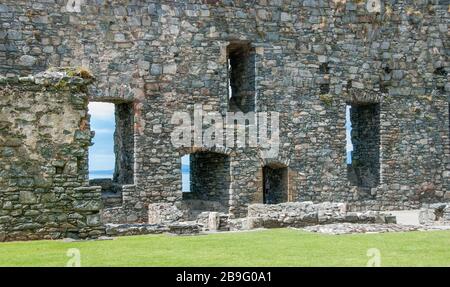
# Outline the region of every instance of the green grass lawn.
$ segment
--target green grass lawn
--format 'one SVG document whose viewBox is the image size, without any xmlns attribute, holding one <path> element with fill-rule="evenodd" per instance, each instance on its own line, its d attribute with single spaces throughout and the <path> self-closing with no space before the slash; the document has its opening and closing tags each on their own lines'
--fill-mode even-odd
<svg viewBox="0 0 450 287">
<path fill-rule="evenodd" d="M 144 236 L 120 237 L 114 240 L 74 242 L 50 241 L 14 242 L 0 243 L 0 266 L 65 266 L 68 260 L 67 251 L 71 248 L 80 249 L 81 266 L 366 266 L 368 261 L 367 250 L 371 248 L 379 248 L 381 255 L 381 266 L 450 266 L 450 231 L 341 235 L 324 235 L 288 229 L 274 229 L 253 232 L 225 233 L 191 236 L 149 235 Z"/>
</svg>

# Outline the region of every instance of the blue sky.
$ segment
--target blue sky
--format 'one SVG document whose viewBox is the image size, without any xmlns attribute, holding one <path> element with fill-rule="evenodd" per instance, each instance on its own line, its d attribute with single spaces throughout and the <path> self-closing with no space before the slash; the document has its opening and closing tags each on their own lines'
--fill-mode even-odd
<svg viewBox="0 0 450 287">
<path fill-rule="evenodd" d="M 94 145 L 89 148 L 89 169 L 90 173 L 101 170 L 113 170 L 115 160 L 113 148 L 113 137 L 115 126 L 114 104 L 110 103 L 105 103 L 93 102 L 89 104 L 89 112 L 91 115 L 91 130 L 95 131 L 95 136 L 93 140 Z"/>
<path fill-rule="evenodd" d="M 182 168 L 182 191 L 185 192 L 189 192 L 190 190 L 190 159 L 189 155 L 186 155 L 181 158 Z"/>
</svg>

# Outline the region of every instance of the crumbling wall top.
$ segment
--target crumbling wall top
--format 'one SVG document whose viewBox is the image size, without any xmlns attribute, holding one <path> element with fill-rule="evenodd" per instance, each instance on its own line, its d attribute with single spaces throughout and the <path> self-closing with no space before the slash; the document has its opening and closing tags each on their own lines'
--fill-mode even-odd
<svg viewBox="0 0 450 287">
<path fill-rule="evenodd" d="M 25 77 L 17 76 L 19 75 L 4 77 L 6 76 L 0 76 L 0 85 L 17 85 L 26 86 L 37 85 L 44 86 L 48 88 L 63 89 L 68 89 L 84 87 L 94 82 L 95 78 L 89 70 L 81 67 L 59 67 L 57 68 L 52 68 L 34 75 L 30 75 Z"/>
</svg>

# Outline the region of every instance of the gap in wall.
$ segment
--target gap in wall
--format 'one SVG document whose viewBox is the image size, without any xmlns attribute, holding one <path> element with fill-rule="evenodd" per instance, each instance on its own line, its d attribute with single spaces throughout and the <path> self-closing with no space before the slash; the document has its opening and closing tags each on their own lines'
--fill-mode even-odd
<svg viewBox="0 0 450 287">
<path fill-rule="evenodd" d="M 115 106 L 113 103 L 91 102 L 88 106 L 90 117 L 90 122 L 91 130 L 95 132 L 95 136 L 92 140 L 93 144 L 89 148 L 89 179 L 107 178 L 112 179 L 113 177 L 115 165 L 114 142 L 114 132 L 116 128 L 115 115 Z"/>
<path fill-rule="evenodd" d="M 267 165 L 263 167 L 263 204 L 277 204 L 289 201 L 288 200 L 288 168 L 283 165 L 275 165 Z"/>
<path fill-rule="evenodd" d="M 91 129 L 95 134 L 93 140 L 93 144 L 89 149 L 89 177 L 91 180 L 100 179 L 111 179 L 114 183 L 121 184 L 132 184 L 134 181 L 134 117 L 131 103 L 121 103 L 91 102 L 88 107 L 90 118 Z"/>
<path fill-rule="evenodd" d="M 190 179 L 191 174 L 190 173 L 190 156 L 189 154 L 181 157 L 181 163 L 182 183 L 182 192 L 191 192 Z"/>
<path fill-rule="evenodd" d="M 350 127 L 350 138 L 350 145 L 353 149 L 347 157 L 348 170 L 348 179 L 351 184 L 357 186 L 364 188 L 372 188 L 377 186 L 380 181 L 380 105 L 377 103 L 372 103 L 356 104 L 352 103 L 347 106 L 348 115 L 346 120 L 350 119 L 350 123 L 346 122 L 346 128 Z M 347 156 L 349 153 L 349 142 L 347 138 Z"/>
<path fill-rule="evenodd" d="M 193 153 L 189 155 L 189 173 L 190 177 L 189 182 L 189 192 L 182 192 L 182 197 L 184 206 L 190 213 L 189 217 L 194 218 L 203 211 L 214 211 L 228 213 L 229 209 L 230 185 L 230 157 L 224 154 L 206 151 L 202 151 Z"/>
<path fill-rule="evenodd" d="M 244 113 L 255 111 L 255 50 L 248 41 L 242 42 L 233 42 L 228 45 L 227 50 L 228 82 L 229 91 L 228 92 L 228 110 L 232 112 L 238 112 L 240 111 Z"/>
</svg>

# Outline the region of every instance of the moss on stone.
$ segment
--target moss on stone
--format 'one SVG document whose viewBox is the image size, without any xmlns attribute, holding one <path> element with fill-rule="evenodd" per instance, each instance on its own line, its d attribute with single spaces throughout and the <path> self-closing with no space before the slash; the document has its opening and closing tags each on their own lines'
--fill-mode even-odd
<svg viewBox="0 0 450 287">
<path fill-rule="evenodd" d="M 324 94 L 319 96 L 320 100 L 326 105 L 324 106 L 330 107 L 332 106 L 333 100 L 331 95 L 327 94 Z"/>
<path fill-rule="evenodd" d="M 94 77 L 92 73 L 88 68 L 79 66 L 81 67 L 65 67 L 61 69 L 70 77 L 79 77 L 85 79 L 93 79 Z"/>
</svg>

